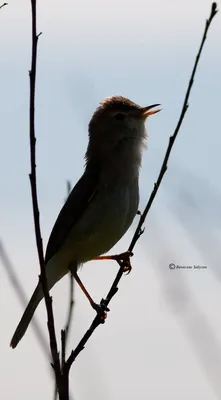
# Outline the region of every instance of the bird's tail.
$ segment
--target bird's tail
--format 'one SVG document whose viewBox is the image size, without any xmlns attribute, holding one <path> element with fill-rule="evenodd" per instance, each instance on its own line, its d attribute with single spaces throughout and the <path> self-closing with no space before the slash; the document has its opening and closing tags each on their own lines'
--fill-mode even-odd
<svg viewBox="0 0 221 400">
<path fill-rule="evenodd" d="M 39 282 L 31 298 L 23 315 L 13 336 L 10 344 L 12 348 L 15 348 L 24 335 L 26 331 L 38 305 L 44 296 L 43 297 L 43 292 L 42 287 L 40 282 Z M 66 260 L 62 257 L 60 258 L 56 255 L 51 258 L 48 262 L 46 266 L 46 271 L 48 287 L 49 292 L 53 286 L 66 274 L 68 273 L 68 268 L 64 268 L 67 264 Z M 76 267 L 77 269 L 77 262 Z"/>
<path fill-rule="evenodd" d="M 42 299 L 43 298 L 43 294 L 42 290 L 41 283 L 39 282 L 32 296 L 24 313 L 20 321 L 12 338 L 10 345 L 13 349 L 14 348 L 16 347 L 18 343 L 24 335 L 27 329 L 35 311 L 39 303 Z"/>
</svg>

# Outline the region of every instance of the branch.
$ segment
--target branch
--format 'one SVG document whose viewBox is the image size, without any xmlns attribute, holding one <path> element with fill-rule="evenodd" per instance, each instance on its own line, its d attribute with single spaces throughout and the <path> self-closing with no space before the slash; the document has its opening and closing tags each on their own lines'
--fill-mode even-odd
<svg viewBox="0 0 221 400">
<path fill-rule="evenodd" d="M 213 19 L 217 12 L 218 12 L 216 3 L 212 3 L 210 16 L 206 23 L 201 43 L 196 58 L 187 89 L 185 96 L 183 105 L 179 119 L 173 135 L 170 137 L 169 142 L 163 162 L 159 175 L 144 211 L 141 216 L 136 230 L 127 252 L 128 256 L 121 259 L 116 259 L 120 267 L 115 279 L 107 295 L 106 299 L 101 299 L 100 305 L 105 309 L 118 290 L 118 284 L 123 274 L 128 267 L 129 260 L 130 254 L 131 256 L 136 243 L 144 230 L 142 227 L 148 213 L 159 188 L 164 175 L 167 169 L 167 165 L 172 148 L 188 108 L 188 102 L 195 75 L 208 30 Z M 101 320 L 100 316 L 96 315 L 91 325 L 75 349 L 65 363 L 65 367 L 68 373 L 72 364 L 81 351 L 84 349 L 85 345 L 97 327 L 101 324 L 105 322 L 105 320 Z"/>
<path fill-rule="evenodd" d="M 3 7 L 8 5 L 8 3 L 3 3 L 0 7 L 0 9 L 3 8 Z"/>
<path fill-rule="evenodd" d="M 195 61 L 191 76 L 190 78 L 183 105 L 179 119 L 173 135 L 170 137 L 169 142 L 163 162 L 159 175 L 147 204 L 143 213 L 141 214 L 139 223 L 131 243 L 128 250 L 132 252 L 137 241 L 143 232 L 142 230 L 142 226 L 144 222 L 156 195 L 164 175 L 167 169 L 167 165 L 170 155 L 172 149 L 185 115 L 187 110 L 189 106 L 188 102 L 190 94 L 194 81 L 195 75 L 198 65 L 201 54 L 207 35 L 208 30 L 213 19 L 217 12 L 218 12 L 216 3 L 212 3 L 211 9 L 211 13 L 209 18 L 206 22 L 205 28 L 200 46 Z"/>
<path fill-rule="evenodd" d="M 72 321 L 73 313 L 74 301 L 73 297 L 74 293 L 74 279 L 72 274 L 70 272 L 69 274 L 69 282 L 70 286 L 69 299 L 69 307 L 68 312 L 67 319 L 64 330 L 65 330 L 66 333 L 65 338 L 65 348 L 66 346 L 70 330 L 71 323 Z"/>
<path fill-rule="evenodd" d="M 30 111 L 29 115 L 30 121 L 30 150 L 31 172 L 29 176 L 30 177 L 32 200 L 34 220 L 35 234 L 39 260 L 41 272 L 40 277 L 47 311 L 48 323 L 48 328 L 50 340 L 50 346 L 52 357 L 54 370 L 59 393 L 60 393 L 59 387 L 61 379 L 61 372 L 55 332 L 54 321 L 52 306 L 52 299 L 49 294 L 44 260 L 42 239 L 41 235 L 38 203 L 37 194 L 36 171 L 36 160 L 35 149 L 36 145 L 35 128 L 35 93 L 36 73 L 37 51 L 38 38 L 41 35 L 36 33 L 36 0 L 31 0 L 32 24 L 32 51 L 31 70 L 29 71 L 30 83 Z"/>
</svg>

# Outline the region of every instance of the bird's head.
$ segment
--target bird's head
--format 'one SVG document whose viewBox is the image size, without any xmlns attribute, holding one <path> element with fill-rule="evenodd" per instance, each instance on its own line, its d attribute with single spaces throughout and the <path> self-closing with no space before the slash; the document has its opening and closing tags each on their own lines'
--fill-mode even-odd
<svg viewBox="0 0 221 400">
<path fill-rule="evenodd" d="M 89 142 L 86 154 L 86 159 L 94 158 L 105 159 L 115 153 L 119 154 L 125 150 L 136 147 L 141 150 L 142 146 L 146 137 L 145 122 L 148 117 L 160 111 L 159 109 L 153 109 L 160 104 L 156 104 L 146 107 L 142 107 L 128 99 L 121 96 L 113 96 L 107 98 L 102 101 L 94 113 L 89 124 Z"/>
</svg>

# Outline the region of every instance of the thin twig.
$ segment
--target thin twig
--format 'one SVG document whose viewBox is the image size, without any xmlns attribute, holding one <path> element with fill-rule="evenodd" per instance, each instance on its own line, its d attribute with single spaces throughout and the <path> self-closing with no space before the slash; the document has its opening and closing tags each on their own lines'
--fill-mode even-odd
<svg viewBox="0 0 221 400">
<path fill-rule="evenodd" d="M 63 384 L 66 389 L 66 392 L 67 400 L 70 398 L 69 391 L 69 370 L 67 370 L 66 365 L 66 350 L 67 344 L 68 334 L 70 331 L 70 325 L 72 320 L 73 304 L 74 306 L 73 295 L 73 290 L 74 284 L 72 275 L 69 272 L 70 278 L 70 299 L 68 317 L 65 329 L 61 330 L 61 371 Z"/>
<path fill-rule="evenodd" d="M 0 7 L 0 9 L 3 8 L 3 7 L 8 5 L 8 3 L 3 3 Z"/>
<path fill-rule="evenodd" d="M 201 54 L 207 35 L 208 30 L 213 19 L 217 12 L 218 12 L 216 3 L 212 3 L 211 9 L 211 13 L 209 18 L 206 22 L 204 33 L 202 39 L 197 56 L 196 57 L 194 65 L 184 100 L 183 105 L 179 119 L 173 135 L 170 137 L 169 142 L 163 162 L 158 178 L 155 184 L 152 192 L 148 202 L 143 213 L 141 214 L 139 223 L 136 230 L 131 243 L 128 250 L 132 252 L 137 241 L 142 233 L 142 226 L 149 211 L 160 185 L 164 175 L 167 169 L 167 163 L 169 159 L 170 155 L 172 149 L 185 115 L 187 110 L 189 106 L 188 102 L 191 90 L 194 82 L 194 78 Z"/>
<path fill-rule="evenodd" d="M 65 358 L 66 342 L 66 332 L 65 330 L 61 330 L 61 350 L 62 348 L 61 355 L 61 369 L 63 372 L 65 363 Z"/>
<path fill-rule="evenodd" d="M 69 294 L 69 306 L 67 320 L 64 328 L 66 333 L 65 342 L 65 346 L 67 345 L 67 341 L 69 336 L 70 329 L 73 316 L 74 302 L 73 296 L 74 294 L 74 279 L 72 274 L 70 272 L 69 275 L 69 283 L 70 287 Z"/>
<path fill-rule="evenodd" d="M 146 207 L 143 213 L 141 214 L 139 223 L 132 240 L 127 253 L 131 254 L 137 241 L 143 232 L 142 227 L 148 212 L 152 204 L 161 183 L 163 177 L 167 169 L 167 163 L 175 140 L 177 136 L 182 123 L 186 112 L 188 107 L 188 101 L 191 90 L 193 84 L 196 71 L 208 30 L 213 19 L 217 12 L 218 12 L 216 3 L 212 3 L 211 9 L 211 13 L 209 18 L 206 22 L 205 28 L 200 46 L 194 65 L 185 96 L 183 105 L 179 119 L 173 135 L 170 137 L 168 146 L 158 178 L 155 184 L 152 192 Z M 70 357 L 66 361 L 65 367 L 68 373 L 72 364 L 81 351 L 84 349 L 85 345 L 90 337 L 93 333 L 96 328 L 102 323 L 104 323 L 104 320 L 101 320 L 100 316 L 96 315 L 91 325 L 75 349 L 71 353 Z M 125 259 L 118 263 L 120 264 L 120 268 L 112 285 L 109 291 L 105 300 L 101 300 L 100 304 L 105 307 L 108 305 L 113 296 L 117 293 L 118 289 L 118 285 L 127 265 L 129 259 Z"/>
<path fill-rule="evenodd" d="M 30 81 L 30 150 L 31 172 L 29 176 L 31 185 L 32 200 L 34 220 L 35 234 L 39 260 L 41 272 L 40 277 L 47 311 L 48 323 L 48 328 L 50 340 L 50 346 L 57 385 L 59 391 L 59 387 L 61 375 L 60 364 L 55 332 L 54 321 L 52 306 L 52 299 L 49 294 L 44 260 L 43 247 L 40 226 L 39 210 L 38 205 L 36 175 L 36 158 L 35 149 L 36 145 L 35 128 L 35 93 L 36 73 L 37 51 L 37 45 L 39 36 L 36 32 L 36 0 L 31 0 L 32 22 L 32 54 L 31 69 L 29 73 Z"/>
</svg>

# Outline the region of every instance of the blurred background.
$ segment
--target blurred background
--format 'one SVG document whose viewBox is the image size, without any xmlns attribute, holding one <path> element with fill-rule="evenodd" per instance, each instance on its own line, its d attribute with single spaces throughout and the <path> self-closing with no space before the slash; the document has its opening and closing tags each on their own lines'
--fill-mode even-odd
<svg viewBox="0 0 221 400">
<path fill-rule="evenodd" d="M 121 280 L 119 293 L 114 297 L 106 323 L 96 331 L 72 367 L 70 381 L 73 400 L 167 399 L 212 400 L 221 399 L 221 316 L 221 274 L 220 263 L 221 219 L 220 150 L 221 60 L 220 45 L 221 35 L 220 12 L 212 23 L 200 63 L 190 100 L 190 105 L 173 150 L 165 177 L 146 221 L 146 229 L 135 249 L 132 273 Z M 38 56 L 36 105 L 37 163 L 38 189 L 42 234 L 45 247 L 52 227 L 66 196 L 66 179 L 74 185 L 82 173 L 87 140 L 87 126 L 94 109 L 103 98 L 115 94 L 123 95 L 142 105 L 161 103 L 164 111 L 148 120 L 148 149 L 144 156 L 140 185 L 142 211 L 158 175 L 169 137 L 173 132 L 180 112 L 191 71 L 211 5 L 209 0 L 148 0 L 144 1 L 108 0 L 104 2 L 84 0 L 78 3 L 67 0 L 59 2 L 38 0 L 38 31 L 43 33 L 39 40 Z M 39 268 L 34 235 L 30 187 L 28 175 L 30 171 L 28 126 L 29 98 L 29 77 L 31 50 L 31 23 L 30 2 L 26 0 L 12 1 L 0 11 L 0 96 L 1 100 L 0 191 L 0 238 L 26 294 L 29 299 L 36 284 Z M 8 346 L 23 309 L 3 262 L 0 266 L 0 308 L 1 322 L 0 345 L 0 392 L 4 399 L 53 399 L 53 383 L 47 356 L 31 327 L 15 351 Z M 117 271 L 115 262 L 89 262 L 80 270 L 80 277 L 97 302 L 105 296 Z M 82 337 L 95 315 L 80 290 L 76 286 L 74 316 L 68 349 L 72 349 Z M 66 320 L 69 285 L 67 276 L 52 290 L 58 338 Z M 114 249 L 113 253 L 125 251 L 137 226 L 138 217 L 132 228 Z M 35 315 L 47 341 L 45 307 L 43 301 Z M 193 268 L 169 268 L 170 263 Z M 206 267 L 194 269 L 194 265 Z"/>
</svg>

